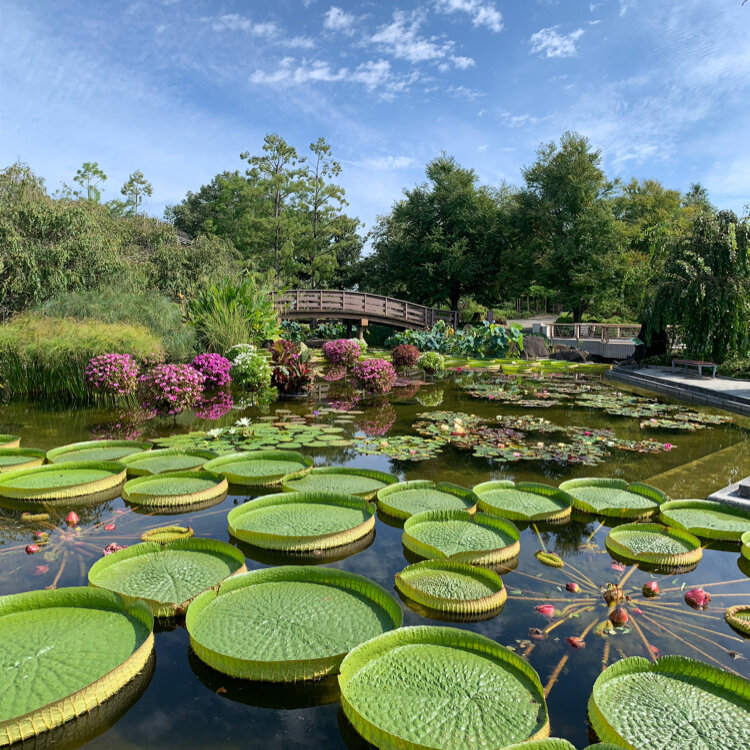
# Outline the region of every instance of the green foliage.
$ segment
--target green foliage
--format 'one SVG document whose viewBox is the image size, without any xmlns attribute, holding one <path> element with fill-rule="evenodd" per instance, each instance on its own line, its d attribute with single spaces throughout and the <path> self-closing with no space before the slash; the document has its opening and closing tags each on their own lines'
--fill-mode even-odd
<svg viewBox="0 0 750 750">
<path fill-rule="evenodd" d="M 717 373 L 722 376 L 745 379 L 750 379 L 750 358 L 736 357 L 725 361 L 717 367 Z"/>
<path fill-rule="evenodd" d="M 121 194 L 126 197 L 127 211 L 133 215 L 137 215 L 143 203 L 144 196 L 151 196 L 153 192 L 151 183 L 147 181 L 141 170 L 137 170 L 130 174 L 128 179 L 121 188 Z"/>
<path fill-rule="evenodd" d="M 514 324 L 508 327 L 484 321 L 481 326 L 474 327 L 470 326 L 457 330 L 450 329 L 440 320 L 431 330 L 408 330 L 394 334 L 385 342 L 386 346 L 393 347 L 404 344 L 416 346 L 420 351 L 430 351 L 457 356 L 501 358 L 507 356 L 513 347 L 523 351 L 523 338 L 520 325 Z"/>
<path fill-rule="evenodd" d="M 252 344 L 240 344 L 232 347 L 227 351 L 227 356 L 232 363 L 231 374 L 232 379 L 236 386 L 252 393 L 256 393 L 270 386 L 272 374 L 268 353 L 263 350 L 257 350 Z"/>
<path fill-rule="evenodd" d="M 444 374 L 445 368 L 445 359 L 440 353 L 429 351 L 424 353 L 420 356 L 417 364 L 428 374 L 440 377 Z"/>
</svg>

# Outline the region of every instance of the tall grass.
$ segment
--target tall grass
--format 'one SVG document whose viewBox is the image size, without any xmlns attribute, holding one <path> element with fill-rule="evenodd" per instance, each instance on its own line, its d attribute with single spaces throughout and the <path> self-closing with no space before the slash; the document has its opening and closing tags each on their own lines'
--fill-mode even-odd
<svg viewBox="0 0 750 750">
<path fill-rule="evenodd" d="M 84 321 L 25 313 L 0 326 L 0 388 L 5 399 L 41 398 L 61 402 L 88 402 L 95 398 L 85 387 L 83 377 L 85 367 L 90 357 L 111 352 L 130 353 L 138 359 L 151 359 L 155 353 L 163 353 L 160 338 L 142 326 L 89 320 Z"/>
</svg>

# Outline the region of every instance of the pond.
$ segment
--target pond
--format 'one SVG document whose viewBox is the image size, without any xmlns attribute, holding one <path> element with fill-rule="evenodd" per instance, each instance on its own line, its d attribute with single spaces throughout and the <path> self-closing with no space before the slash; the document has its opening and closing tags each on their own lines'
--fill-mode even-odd
<svg viewBox="0 0 750 750">
<path fill-rule="evenodd" d="M 612 387 L 603 377 L 546 379 L 526 385 L 530 393 L 558 389 L 559 404 L 538 409 L 517 395 L 488 399 L 492 384 L 477 376 L 474 389 L 463 373 L 435 383 L 410 383 L 376 402 L 356 402 L 332 386 L 327 398 L 230 410 L 213 421 L 182 413 L 176 420 L 139 421 L 117 411 L 91 408 L 53 410 L 34 404 L 6 404 L 0 414 L 0 432 L 20 435 L 23 446 L 45 449 L 105 436 L 155 440 L 233 425 L 239 418 L 277 430 L 298 415 L 309 415 L 306 425 L 334 428 L 323 441 L 315 430 L 304 436 L 300 451 L 313 457 L 317 465 L 363 467 L 393 473 L 401 480 L 425 479 L 470 487 L 496 478 L 557 484 L 576 477 L 605 477 L 652 483 L 673 498 L 701 497 L 738 478 L 750 455 L 746 425 L 741 418 L 692 430 L 641 427 L 644 417 L 607 415 L 601 396 L 624 402 L 641 394 Z M 725 608 L 750 601 L 750 580 L 740 564 L 739 545 L 708 543 L 701 561 L 693 570 L 654 573 L 615 563 L 604 545 L 613 522 L 576 513 L 568 524 L 522 526 L 519 559 L 500 571 L 509 597 L 500 613 L 484 621 L 452 623 L 497 641 L 528 660 L 546 688 L 552 734 L 583 748 L 590 742 L 586 706 L 593 683 L 604 667 L 627 655 L 684 654 L 750 677 L 749 643 L 723 622 Z M 193 654 L 183 623 L 157 629 L 154 664 L 102 709 L 69 723 L 55 733 L 55 747 L 124 748 L 368 748 L 344 717 L 335 678 L 286 686 L 247 682 L 215 672 Z M 133 510 L 120 498 L 77 508 L 81 530 L 72 540 L 66 535 L 65 508 L 51 512 L 48 544 L 37 554 L 24 553 L 40 526 L 21 521 L 21 510 L 0 507 L 0 594 L 86 584 L 88 570 L 108 544 L 134 545 L 146 529 L 167 524 L 190 525 L 198 536 L 228 541 L 227 512 L 247 501 L 279 490 L 231 488 L 224 501 L 204 510 L 166 515 Z M 361 574 L 394 592 L 394 576 L 415 558 L 402 546 L 402 528 L 378 514 L 374 533 L 350 556 L 324 564 Z M 608 584 L 619 584 L 629 598 L 630 625 L 613 631 L 602 626 L 608 611 L 601 592 Z M 438 437 L 427 460 L 419 460 L 424 446 L 391 456 L 400 436 Z M 520 438 L 521 424 L 510 417 L 540 417 L 565 430 Z M 684 592 L 701 585 L 713 598 L 705 612 L 692 609 L 684 602 Z M 405 625 L 447 624 L 427 616 L 428 612 L 402 602 Z M 541 548 L 557 553 L 566 564 L 560 568 L 545 566 L 534 555 Z M 285 561 L 258 554 L 245 560 L 250 570 Z M 469 417 L 473 415 L 492 427 L 516 432 L 477 434 Z M 655 579 L 662 595 L 650 601 L 640 593 L 644 584 Z M 674 419 L 688 412 L 704 415 L 709 423 L 719 413 L 679 408 L 666 417 Z M 588 389 L 600 398 L 588 407 L 573 397 Z M 546 602 L 556 607 L 553 620 L 535 609 Z M 582 638 L 586 648 L 572 648 L 568 638 Z M 266 445 L 286 446 L 267 434 Z M 541 459 L 523 453 L 528 449 L 542 451 Z M 558 445 L 560 455 L 550 457 L 550 445 Z M 496 456 L 510 448 L 510 462 Z M 572 582 L 579 584 L 577 594 L 565 589 Z M 652 439 L 651 447 L 634 445 Z"/>
</svg>

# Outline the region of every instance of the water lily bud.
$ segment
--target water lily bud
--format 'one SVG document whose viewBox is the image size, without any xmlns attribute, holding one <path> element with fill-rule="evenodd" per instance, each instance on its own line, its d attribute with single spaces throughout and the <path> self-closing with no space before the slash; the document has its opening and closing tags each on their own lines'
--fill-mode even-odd
<svg viewBox="0 0 750 750">
<path fill-rule="evenodd" d="M 627 611 L 621 607 L 615 607 L 610 614 L 610 620 L 614 626 L 624 626 L 628 622 L 629 618 Z"/>
<path fill-rule="evenodd" d="M 693 608 L 699 610 L 706 610 L 711 599 L 710 594 L 701 588 L 695 588 L 697 589 L 692 589 L 686 593 L 684 597 L 687 604 Z"/>
<path fill-rule="evenodd" d="M 553 617 L 555 613 L 555 609 L 553 605 L 549 604 L 543 604 L 535 606 L 535 610 L 539 613 L 547 617 Z"/>
<path fill-rule="evenodd" d="M 70 511 L 65 518 L 66 525 L 73 527 L 77 525 L 80 520 L 78 515 L 74 511 Z"/>
<path fill-rule="evenodd" d="M 104 526 L 104 530 L 110 531 L 115 530 L 116 526 L 114 523 L 109 523 Z"/>
<path fill-rule="evenodd" d="M 40 550 L 39 546 L 35 544 L 28 544 L 30 545 L 26 545 L 25 550 L 26 554 L 34 554 Z"/>
<path fill-rule="evenodd" d="M 659 593 L 659 587 L 657 581 L 649 581 L 643 585 L 642 590 L 642 594 L 646 597 L 656 597 Z"/>
<path fill-rule="evenodd" d="M 566 639 L 570 646 L 576 649 L 580 649 L 585 648 L 585 642 L 582 638 L 575 636 L 571 636 Z"/>
<path fill-rule="evenodd" d="M 570 592 L 577 593 L 580 589 L 580 585 L 574 582 L 569 582 L 567 583 L 566 584 L 566 590 Z"/>
<path fill-rule="evenodd" d="M 47 538 L 48 534 L 47 532 L 43 531 L 36 531 L 34 535 L 36 539 L 41 539 L 43 540 Z"/>
</svg>

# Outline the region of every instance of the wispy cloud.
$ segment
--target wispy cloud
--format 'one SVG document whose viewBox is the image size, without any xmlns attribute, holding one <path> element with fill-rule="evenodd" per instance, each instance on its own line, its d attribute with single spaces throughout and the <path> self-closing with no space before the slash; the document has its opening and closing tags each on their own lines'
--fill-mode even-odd
<svg viewBox="0 0 750 750">
<path fill-rule="evenodd" d="M 213 30 L 219 32 L 225 31 L 240 32 L 247 32 L 255 36 L 264 37 L 271 37 L 278 33 L 278 28 L 274 22 L 254 22 L 248 17 L 235 13 L 231 14 L 226 14 L 213 18 L 206 18 L 202 20 L 210 22 Z"/>
<path fill-rule="evenodd" d="M 412 157 L 404 156 L 389 155 L 387 156 L 369 157 L 360 162 L 359 165 L 371 170 L 380 171 L 388 171 L 405 169 L 412 166 L 417 162 Z"/>
<path fill-rule="evenodd" d="M 544 28 L 535 33 L 530 37 L 529 43 L 531 47 L 530 53 L 535 54 L 539 54 L 548 58 L 567 57 L 574 57 L 577 53 L 576 43 L 584 33 L 584 30 L 580 28 L 566 35 L 558 32 L 559 26 L 554 27 Z"/>
<path fill-rule="evenodd" d="M 495 7 L 494 3 L 483 0 L 435 0 L 436 9 L 440 12 L 449 14 L 453 13 L 462 12 L 468 14 L 471 18 L 472 23 L 475 27 L 484 26 L 495 32 L 500 32 L 504 27 L 501 12 Z"/>
<path fill-rule="evenodd" d="M 452 55 L 450 59 L 457 68 L 462 69 L 466 69 L 472 67 L 476 64 L 474 59 L 469 57 Z"/>
<path fill-rule="evenodd" d="M 343 33 L 349 35 L 354 34 L 354 27 L 356 19 L 354 15 L 346 12 L 337 6 L 331 6 L 324 16 L 324 28 L 329 30 Z"/>
<path fill-rule="evenodd" d="M 453 42 L 434 37 L 427 38 L 419 34 L 419 29 L 424 21 L 424 15 L 420 13 L 408 14 L 402 11 L 396 11 L 393 15 L 393 21 L 383 26 L 367 40 L 398 59 L 403 59 L 413 63 L 418 63 L 432 61 L 444 58 L 452 52 L 454 46 Z"/>
<path fill-rule="evenodd" d="M 301 36 L 296 36 L 291 38 L 279 40 L 278 44 L 291 48 L 302 49 L 313 49 L 316 45 L 315 40 L 309 37 Z"/>
</svg>

